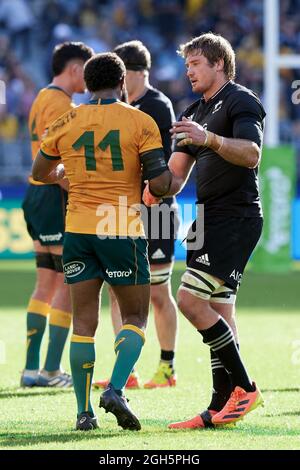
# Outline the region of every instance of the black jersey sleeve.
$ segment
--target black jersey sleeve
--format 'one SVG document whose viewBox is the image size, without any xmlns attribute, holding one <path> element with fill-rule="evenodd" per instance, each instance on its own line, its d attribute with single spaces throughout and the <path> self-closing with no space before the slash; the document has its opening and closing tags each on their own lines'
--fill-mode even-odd
<svg viewBox="0 0 300 470">
<path fill-rule="evenodd" d="M 232 95 L 231 101 L 228 107 L 228 118 L 232 123 L 232 128 L 233 138 L 245 139 L 256 143 L 260 148 L 262 145 L 263 133 L 265 112 L 259 100 L 256 96 L 246 92 L 240 91 Z"/>
</svg>

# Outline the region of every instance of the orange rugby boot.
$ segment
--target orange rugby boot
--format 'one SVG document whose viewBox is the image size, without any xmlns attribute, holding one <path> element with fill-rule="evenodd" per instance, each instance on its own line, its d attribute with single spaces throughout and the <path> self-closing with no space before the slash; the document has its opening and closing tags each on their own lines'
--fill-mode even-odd
<svg viewBox="0 0 300 470">
<path fill-rule="evenodd" d="M 178 429 L 182 430 L 186 429 L 187 430 L 196 429 L 213 428 L 214 426 L 212 423 L 212 418 L 217 412 L 218 411 L 210 410 L 205 410 L 205 411 L 188 420 L 179 422 L 170 423 L 168 426 L 169 429 Z"/>
<path fill-rule="evenodd" d="M 212 423 L 216 425 L 232 423 L 237 421 L 243 419 L 246 414 L 252 411 L 259 406 L 263 406 L 264 401 L 260 391 L 258 387 L 253 382 L 254 391 L 250 392 L 246 392 L 245 390 L 238 386 L 235 387 L 223 409 L 212 417 Z"/>
</svg>

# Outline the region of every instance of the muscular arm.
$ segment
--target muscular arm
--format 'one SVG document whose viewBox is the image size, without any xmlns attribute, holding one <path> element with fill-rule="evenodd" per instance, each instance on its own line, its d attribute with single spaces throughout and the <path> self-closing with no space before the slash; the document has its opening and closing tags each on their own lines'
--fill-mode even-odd
<svg viewBox="0 0 300 470">
<path fill-rule="evenodd" d="M 175 195 L 181 191 L 185 185 L 191 172 L 195 162 L 194 158 L 187 154 L 182 152 L 174 152 L 171 157 L 168 163 L 169 168 L 172 174 L 172 180 L 171 185 L 167 193 L 164 197 L 172 196 Z"/>
<path fill-rule="evenodd" d="M 255 168 L 259 163 L 261 155 L 261 151 L 256 143 L 249 140 L 233 138 L 228 138 L 222 137 L 210 132 L 207 132 L 208 136 L 208 141 L 206 146 L 213 150 L 223 158 L 230 163 L 248 168 Z"/>
<path fill-rule="evenodd" d="M 259 147 L 255 142 L 249 140 L 237 138 L 226 138 L 206 130 L 199 124 L 193 121 L 189 121 L 183 118 L 183 121 L 175 122 L 171 131 L 174 135 L 184 132 L 187 136 L 177 144 L 179 147 L 190 144 L 209 147 L 227 161 L 233 164 L 249 168 L 255 168 L 259 162 L 261 154 Z"/>
</svg>

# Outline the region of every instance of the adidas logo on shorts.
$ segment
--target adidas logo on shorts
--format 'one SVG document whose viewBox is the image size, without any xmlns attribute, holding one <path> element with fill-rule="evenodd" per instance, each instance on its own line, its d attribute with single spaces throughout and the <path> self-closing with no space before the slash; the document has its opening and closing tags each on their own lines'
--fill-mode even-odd
<svg viewBox="0 0 300 470">
<path fill-rule="evenodd" d="M 208 254 L 206 254 L 199 256 L 196 260 L 196 262 L 201 263 L 207 266 L 210 266 L 210 262 L 208 256 Z"/>
<path fill-rule="evenodd" d="M 166 258 L 166 256 L 163 251 L 160 248 L 158 249 L 152 254 L 151 258 L 154 259 L 162 259 Z"/>
</svg>

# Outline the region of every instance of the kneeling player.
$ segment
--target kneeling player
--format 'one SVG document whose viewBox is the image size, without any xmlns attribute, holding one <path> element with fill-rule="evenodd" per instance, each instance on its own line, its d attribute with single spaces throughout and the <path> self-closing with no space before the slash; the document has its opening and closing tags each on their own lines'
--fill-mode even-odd
<svg viewBox="0 0 300 470">
<path fill-rule="evenodd" d="M 80 106 L 64 115 L 51 126 L 33 166 L 33 177 L 39 181 L 50 182 L 62 178 L 65 173 L 70 182 L 69 199 L 63 257 L 65 278 L 70 285 L 74 320 L 70 354 L 71 367 L 78 408 L 76 429 L 89 430 L 97 427 L 97 420 L 90 399 L 90 394 L 95 358 L 94 337 L 98 321 L 99 294 L 104 280 L 111 285 L 120 305 L 123 327 L 115 339 L 116 360 L 109 385 L 100 398 L 100 406 L 115 415 L 119 425 L 125 429 L 139 430 L 141 426 L 137 418 L 128 406 L 123 390 L 129 375 L 139 356 L 144 342 L 144 336 L 149 306 L 149 268 L 147 254 L 147 243 L 144 237 L 139 208 L 141 185 L 141 168 L 143 164 L 143 178 L 149 180 L 150 188 L 155 194 L 164 195 L 170 186 L 171 175 L 165 162 L 159 130 L 153 119 L 144 113 L 120 101 L 126 90 L 124 83 L 126 71 L 122 61 L 116 54 L 98 54 L 86 63 L 84 75 L 87 87 L 94 97 L 89 104 Z M 111 214 L 108 220 L 98 218 L 100 214 Z"/>
</svg>

